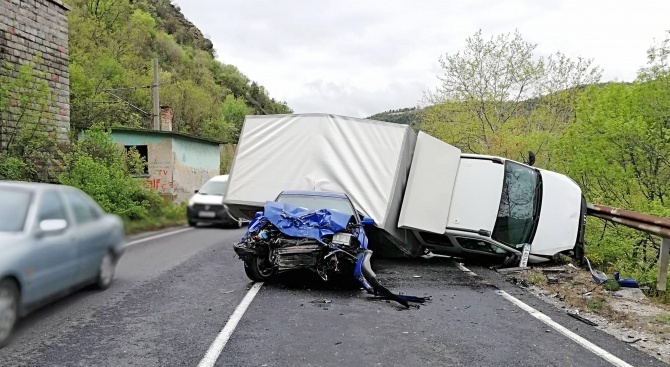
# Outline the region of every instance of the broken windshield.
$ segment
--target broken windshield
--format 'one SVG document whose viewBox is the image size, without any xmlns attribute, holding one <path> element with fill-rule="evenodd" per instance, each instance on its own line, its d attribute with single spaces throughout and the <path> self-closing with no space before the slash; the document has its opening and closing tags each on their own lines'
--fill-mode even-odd
<svg viewBox="0 0 670 367">
<path fill-rule="evenodd" d="M 336 210 L 340 212 L 354 216 L 354 211 L 348 200 L 343 198 L 307 195 L 281 195 L 277 198 L 277 202 L 289 204 L 311 210 L 327 209 L 332 210 Z"/>
<path fill-rule="evenodd" d="M 511 161 L 505 161 L 505 173 L 499 209 L 492 236 L 493 240 L 512 245 L 517 245 L 531 242 L 539 215 L 541 199 L 541 177 L 536 170 Z"/>
</svg>

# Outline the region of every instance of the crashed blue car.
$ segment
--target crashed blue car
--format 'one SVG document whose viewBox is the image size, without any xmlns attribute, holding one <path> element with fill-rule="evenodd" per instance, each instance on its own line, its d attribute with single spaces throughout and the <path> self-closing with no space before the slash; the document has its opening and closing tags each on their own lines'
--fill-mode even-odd
<svg viewBox="0 0 670 367">
<path fill-rule="evenodd" d="M 324 281 L 341 276 L 348 277 L 352 276 L 370 293 L 382 298 L 394 300 L 409 308 L 409 302 L 424 302 L 425 298 L 394 294 L 379 284 L 370 264 L 372 252 L 368 248 L 368 238 L 365 232 L 365 226 L 373 226 L 375 221 L 357 212 L 348 196 L 342 193 L 315 191 L 284 191 L 273 201 L 266 201 L 263 212 L 258 212 L 253 220 L 249 223 L 248 230 L 239 243 L 234 246 L 235 252 L 244 262 L 244 268 L 247 275 L 252 281 L 266 281 L 279 273 L 300 269 L 308 269 L 319 275 Z"/>
</svg>

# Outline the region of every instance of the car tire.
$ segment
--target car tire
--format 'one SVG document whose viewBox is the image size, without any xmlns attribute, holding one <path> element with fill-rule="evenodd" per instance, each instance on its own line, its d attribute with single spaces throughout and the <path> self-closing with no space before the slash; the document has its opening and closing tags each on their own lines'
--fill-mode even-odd
<svg viewBox="0 0 670 367">
<path fill-rule="evenodd" d="M 188 221 L 188 225 L 191 227 L 195 227 L 197 226 L 197 222 L 189 219 Z"/>
<path fill-rule="evenodd" d="M 271 278 L 274 274 L 274 268 L 267 268 L 264 261 L 259 256 L 255 256 L 250 259 L 244 262 L 244 268 L 245 272 L 249 279 L 255 282 L 262 282 L 266 281 Z"/>
<path fill-rule="evenodd" d="M 8 344 L 12 334 L 12 332 L 18 320 L 19 314 L 19 291 L 15 282 L 11 280 L 4 280 L 0 282 L 0 348 L 1 348 Z"/>
<path fill-rule="evenodd" d="M 114 276 L 116 264 L 116 258 L 112 253 L 108 251 L 103 257 L 100 264 L 98 275 L 96 282 L 96 287 L 101 290 L 107 289 L 112 284 Z"/>
</svg>

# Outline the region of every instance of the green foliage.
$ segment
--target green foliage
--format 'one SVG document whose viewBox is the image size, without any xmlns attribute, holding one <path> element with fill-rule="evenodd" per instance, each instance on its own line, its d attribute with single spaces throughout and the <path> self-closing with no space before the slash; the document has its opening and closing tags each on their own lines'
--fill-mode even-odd
<svg viewBox="0 0 670 367">
<path fill-rule="evenodd" d="M 426 109 L 422 129 L 470 153 L 499 155 L 522 161 L 530 149 L 536 153 L 538 165 L 548 167 L 551 161 L 550 153 L 553 141 L 574 118 L 572 111 L 581 85 L 597 82 L 600 77 L 600 69 L 591 67 L 591 61 L 579 58 L 575 62 L 559 52 L 544 59 L 535 55 L 536 45 L 526 42 L 518 31 L 513 36 L 503 34 L 485 41 L 480 31 L 467 39 L 467 46 L 463 51 L 445 55 L 440 61 L 444 74 L 440 78 L 442 85 L 434 92 L 427 95 L 425 100 L 434 105 Z"/>
<path fill-rule="evenodd" d="M 417 127 L 421 125 L 422 119 L 422 110 L 421 110 L 414 107 L 410 108 L 404 108 L 395 110 L 391 110 L 375 114 L 367 118 L 375 120 L 391 122 L 401 124 L 408 125 L 412 127 Z"/>
<path fill-rule="evenodd" d="M 107 132 L 99 124 L 90 129 L 82 140 L 74 145 L 72 151 L 67 157 L 67 170 L 59 176 L 60 183 L 80 188 L 94 199 L 107 211 L 131 219 L 136 219 L 145 217 L 151 213 L 159 213 L 162 205 L 162 200 L 158 194 L 148 188 L 143 181 L 132 178 L 133 169 L 142 169 L 137 160 L 138 156 L 137 152 L 128 154 L 116 146 Z"/>
<path fill-rule="evenodd" d="M 194 25 L 184 18 L 179 9 L 168 0 L 71 0 L 72 9 L 69 15 L 70 30 L 71 78 L 71 122 L 74 127 L 85 128 L 97 123 L 113 125 L 151 128 L 152 95 L 149 87 L 152 83 L 152 58 L 158 58 L 160 63 L 160 96 L 162 104 L 173 107 L 173 130 L 220 140 L 237 139 L 241 125 L 237 113 L 242 110 L 247 114 L 291 113 L 285 103 L 273 100 L 263 87 L 250 80 L 235 67 L 215 61 L 213 45 Z M 229 99 L 235 101 L 234 119 L 229 114 Z M 238 109 L 238 103 L 244 104 L 244 109 Z"/>
<path fill-rule="evenodd" d="M 528 283 L 533 285 L 538 284 L 545 284 L 547 283 L 547 279 L 545 275 L 541 274 L 532 274 L 528 279 Z"/>
<path fill-rule="evenodd" d="M 615 292 L 621 289 L 621 287 L 617 281 L 613 279 L 608 279 L 603 285 L 606 290 L 611 292 Z"/>
<path fill-rule="evenodd" d="M 20 181 L 24 180 L 32 175 L 31 168 L 22 160 L 20 158 L 3 155 L 0 155 L 0 180 L 5 180 Z"/>
<path fill-rule="evenodd" d="M 662 217 L 670 217 L 670 121 L 670 89 L 669 44 L 667 39 L 658 47 L 650 49 L 648 66 L 642 69 L 636 81 L 631 84 L 613 83 L 591 86 L 586 89 L 576 108 L 576 121 L 569 127 L 556 145 L 554 155 L 557 168 L 568 174 L 580 184 L 589 202 L 600 203 Z M 608 271 L 620 270 L 622 274 L 634 278 L 641 284 L 653 286 L 656 280 L 660 239 L 644 233 L 590 218 L 587 224 L 587 253 L 593 263 Z"/>
<path fill-rule="evenodd" d="M 603 310 L 606 304 L 605 300 L 601 298 L 595 298 L 597 299 L 593 299 L 589 300 L 586 306 L 588 311 L 594 312 L 598 312 Z"/>
<path fill-rule="evenodd" d="M 49 109 L 52 97 L 45 73 L 35 68 L 43 61 L 37 55 L 32 62 L 21 65 L 17 71 L 11 63 L 4 63 L 0 65 L 0 179 L 27 180 L 49 180 L 53 178 L 54 172 L 59 156 L 60 148 L 57 143 L 55 129 L 50 119 L 53 115 Z"/>
</svg>

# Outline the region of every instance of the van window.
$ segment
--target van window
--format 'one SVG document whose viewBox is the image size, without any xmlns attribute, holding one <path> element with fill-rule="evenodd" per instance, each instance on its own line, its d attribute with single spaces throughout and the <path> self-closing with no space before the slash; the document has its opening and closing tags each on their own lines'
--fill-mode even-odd
<svg viewBox="0 0 670 367">
<path fill-rule="evenodd" d="M 494 240 L 511 245 L 517 245 L 531 242 L 540 212 L 541 196 L 541 177 L 536 170 L 511 161 L 506 161 L 502 193 L 496 222 L 491 236 Z"/>
<path fill-rule="evenodd" d="M 506 254 L 507 251 L 498 246 L 494 245 L 494 244 L 484 240 L 472 238 L 457 237 L 456 239 L 460 246 L 466 249 L 472 250 L 492 253 L 497 254 Z"/>
</svg>

